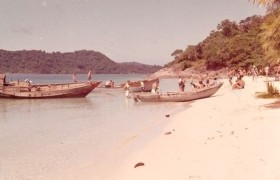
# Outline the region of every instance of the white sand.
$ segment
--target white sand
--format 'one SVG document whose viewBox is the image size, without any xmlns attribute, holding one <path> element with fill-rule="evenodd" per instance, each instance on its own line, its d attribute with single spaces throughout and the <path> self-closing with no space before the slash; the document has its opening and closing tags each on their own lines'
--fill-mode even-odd
<svg viewBox="0 0 280 180">
<path fill-rule="evenodd" d="M 147 146 L 130 156 L 115 175 L 113 179 L 122 180 L 186 180 L 190 179 L 197 180 L 261 180 L 280 179 L 280 109 L 267 109 L 262 105 L 276 101 L 273 99 L 259 99 L 255 98 L 255 92 L 265 91 L 266 87 L 264 81 L 265 78 L 260 78 L 254 83 L 250 77 L 245 77 L 246 87 L 242 90 L 232 90 L 227 80 L 222 87 L 213 97 L 196 101 L 191 104 L 192 107 L 185 110 L 170 118 L 170 122 L 161 134 L 150 142 Z M 139 162 L 143 162 L 146 165 L 134 168 L 134 165 Z M 280 82 L 275 82 L 276 86 L 280 87 Z M 164 133 L 169 131 L 172 133 L 168 135 Z"/>
</svg>

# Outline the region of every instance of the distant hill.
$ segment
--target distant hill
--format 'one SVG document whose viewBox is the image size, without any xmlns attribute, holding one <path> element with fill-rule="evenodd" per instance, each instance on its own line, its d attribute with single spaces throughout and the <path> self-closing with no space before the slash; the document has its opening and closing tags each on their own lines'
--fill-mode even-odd
<svg viewBox="0 0 280 180">
<path fill-rule="evenodd" d="M 64 53 L 58 52 L 47 53 L 44 51 L 36 50 L 32 50 L 10 51 L 0 49 L 0 73 L 28 73 L 51 74 L 57 74 L 80 73 L 86 73 L 90 70 L 97 74 L 119 74 L 140 73 L 147 74 L 155 72 L 163 67 L 155 65 L 147 65 L 134 62 L 118 63 L 113 61 L 103 54 L 99 52 L 93 51 L 83 50 L 72 52 L 68 52 Z"/>
</svg>

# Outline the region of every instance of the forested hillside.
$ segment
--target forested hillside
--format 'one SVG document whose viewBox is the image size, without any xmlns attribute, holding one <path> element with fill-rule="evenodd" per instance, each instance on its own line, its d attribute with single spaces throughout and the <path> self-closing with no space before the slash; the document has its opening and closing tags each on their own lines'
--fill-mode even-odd
<svg viewBox="0 0 280 180">
<path fill-rule="evenodd" d="M 63 53 L 59 52 L 47 53 L 43 51 L 32 50 L 28 51 L 27 50 L 19 51 L 12 51 L 0 50 L 0 73 L 33 73 L 52 74 L 79 73 L 87 73 L 90 69 L 95 73 L 101 74 L 102 73 L 106 74 L 108 73 L 117 74 L 140 73 L 152 73 L 160 69 L 162 66 L 150 65 L 146 65 L 138 63 L 133 62 L 129 63 L 117 63 L 113 61 L 100 52 L 90 51 L 84 50 L 72 52 Z"/>
<path fill-rule="evenodd" d="M 221 69 L 227 67 L 242 67 L 248 69 L 252 64 L 262 67 L 266 66 L 268 64 L 275 63 L 275 61 L 271 61 L 266 57 L 261 41 L 263 31 L 263 24 L 265 24 L 268 19 L 267 17 L 258 16 L 254 16 L 246 18 L 238 23 L 230 21 L 227 19 L 218 24 L 216 30 L 212 31 L 206 39 L 196 45 L 189 45 L 185 50 L 177 49 L 170 55 L 174 56 L 174 60 L 164 66 L 169 67 L 180 64 L 182 71 L 190 67 L 200 67 L 205 66 L 207 70 L 216 70 Z"/>
</svg>

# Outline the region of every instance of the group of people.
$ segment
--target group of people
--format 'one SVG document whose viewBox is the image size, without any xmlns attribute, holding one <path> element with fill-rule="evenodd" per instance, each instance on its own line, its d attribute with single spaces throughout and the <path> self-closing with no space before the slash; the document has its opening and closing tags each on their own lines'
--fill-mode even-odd
<svg viewBox="0 0 280 180">
<path fill-rule="evenodd" d="M 109 80 L 105 82 L 105 86 L 106 88 L 110 88 L 114 87 L 114 82 L 111 80 Z"/>
<path fill-rule="evenodd" d="M 254 64 L 250 69 L 249 71 L 244 70 L 246 69 L 239 68 L 238 70 L 230 69 L 228 70 L 228 74 L 229 82 L 232 87 L 232 89 L 242 89 L 245 87 L 245 83 L 243 79 L 244 75 L 250 75 L 253 77 L 253 81 L 255 81 L 257 76 L 261 73 L 265 75 L 266 79 L 271 72 L 271 68 L 267 65 L 263 70 L 263 71 L 259 70 Z M 194 83 L 192 77 L 190 82 L 192 89 L 199 89 L 212 86 L 218 84 L 218 81 L 216 77 L 211 79 L 212 82 L 210 84 L 210 78 L 208 72 L 205 76 L 201 76 L 200 81 L 199 79 L 198 83 Z M 180 93 L 185 91 L 185 87 L 186 79 L 185 79 L 181 76 L 179 76 L 178 84 Z M 276 66 L 275 65 L 273 69 L 276 74 L 275 76 L 275 80 L 280 80 L 280 65 Z M 159 81 L 157 81 L 152 84 L 152 88 L 151 92 L 154 93 L 158 93 L 159 91 Z M 114 83 L 111 79 L 105 83 L 105 87 L 114 87 Z M 129 82 L 128 80 L 124 87 L 126 91 L 126 96 L 129 96 Z M 90 70 L 87 75 L 88 82 L 92 80 L 92 71 Z M 141 81 L 140 84 L 142 92 L 146 91 L 145 90 L 145 85 L 144 81 Z M 79 82 L 77 80 L 76 73 L 74 73 L 72 78 L 73 78 L 74 83 L 75 83 Z M 236 77 L 236 81 L 234 83 L 233 80 L 234 77 Z"/>
<path fill-rule="evenodd" d="M 199 81 L 197 82 L 199 83 L 195 83 L 194 84 L 193 79 L 191 76 L 191 81 L 190 83 L 193 90 L 197 89 L 201 89 L 207 87 L 213 86 L 218 84 L 218 80 L 217 77 L 215 77 L 213 78 L 211 84 L 210 82 L 210 78 L 208 73 L 204 76 L 205 77 L 201 76 Z M 179 77 L 178 83 L 179 87 L 179 91 L 182 92 L 186 91 L 185 90 L 185 86 L 186 80 L 184 79 L 180 76 Z"/>
<path fill-rule="evenodd" d="M 228 74 L 227 73 L 229 80 L 229 82 L 232 87 L 232 89 L 241 89 L 245 88 L 245 83 L 243 79 L 243 76 L 246 75 L 246 71 L 243 69 L 241 68 L 237 70 L 237 71 L 233 69 L 229 69 Z M 236 75 L 236 80 L 234 84 L 233 79 Z M 255 73 L 255 71 L 252 71 L 252 73 Z M 253 78 L 254 80 L 254 77 Z"/>
<path fill-rule="evenodd" d="M 276 81 L 279 81 L 280 79 L 280 64 L 272 67 L 271 67 L 268 65 L 263 68 L 259 68 L 255 65 L 252 65 L 247 71 L 243 68 L 238 68 L 240 69 L 236 70 L 232 68 L 228 70 L 228 74 L 229 82 L 232 87 L 232 89 L 242 89 L 245 87 L 245 83 L 243 79 L 243 78 L 245 75 L 252 76 L 252 80 L 255 81 L 256 81 L 258 76 L 265 76 L 267 81 L 269 75 L 274 75 Z M 236 77 L 236 81 L 234 84 L 232 81 L 234 77 Z"/>
<path fill-rule="evenodd" d="M 248 75 L 246 76 L 251 76 L 253 81 L 256 81 L 259 76 L 264 76 L 266 79 L 267 80 L 269 76 L 275 77 L 275 81 L 280 80 L 280 64 L 272 66 L 268 65 L 267 65 L 264 67 L 259 67 L 255 65 L 253 65 L 246 70 L 245 68 L 240 68 L 237 70 L 236 70 L 232 68 L 228 70 L 228 74 L 229 80 L 232 86 L 231 78 L 238 74 L 242 76 Z"/>
<path fill-rule="evenodd" d="M 236 83 L 232 85 L 232 89 L 244 89 L 245 87 L 245 82 L 242 78 L 244 77 L 240 75 L 238 75 L 237 78 Z"/>
<path fill-rule="evenodd" d="M 91 70 L 90 70 L 87 75 L 87 78 L 89 82 L 93 79 L 92 78 L 93 74 Z M 72 78 L 72 79 L 74 83 L 78 83 L 77 77 L 76 73 L 73 73 Z"/>
</svg>

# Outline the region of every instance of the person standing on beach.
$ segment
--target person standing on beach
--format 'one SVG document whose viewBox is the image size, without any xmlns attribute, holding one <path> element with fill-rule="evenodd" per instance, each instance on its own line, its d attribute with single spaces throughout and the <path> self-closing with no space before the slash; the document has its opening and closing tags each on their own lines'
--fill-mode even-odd
<svg viewBox="0 0 280 180">
<path fill-rule="evenodd" d="M 269 73 L 269 66 L 266 66 L 264 69 L 266 77 L 266 81 Z"/>
<path fill-rule="evenodd" d="M 227 76 L 228 76 L 230 85 L 232 86 L 232 81 L 235 71 L 234 69 L 229 69 L 229 73 L 228 71 Z"/>
<path fill-rule="evenodd" d="M 76 74 L 75 72 L 72 76 L 72 78 L 75 84 L 76 82 L 77 84 L 77 79 Z"/>
<path fill-rule="evenodd" d="M 181 78 L 183 77 L 179 76 L 178 85 L 179 83 L 179 91 L 184 92 L 185 84 L 185 80 Z"/>
<path fill-rule="evenodd" d="M 254 82 L 255 80 L 256 79 L 258 74 L 258 70 L 256 66 L 254 64 L 252 68 L 251 67 L 251 72 L 253 79 Z"/>
<path fill-rule="evenodd" d="M 246 75 L 246 73 L 245 69 L 239 68 L 238 72 L 241 77 L 242 75 L 242 77 Z"/>
<path fill-rule="evenodd" d="M 276 65 L 274 69 L 275 73 L 275 81 L 279 81 L 280 79 L 280 64 L 278 65 Z"/>
<path fill-rule="evenodd" d="M 92 77 L 92 71 L 91 70 L 89 71 L 87 77 L 88 75 L 88 81 L 91 81 Z"/>
<path fill-rule="evenodd" d="M 129 87 L 130 89 L 129 82 L 131 81 L 127 81 L 124 87 L 124 89 L 126 93 L 125 92 L 127 99 L 129 96 Z"/>
</svg>

